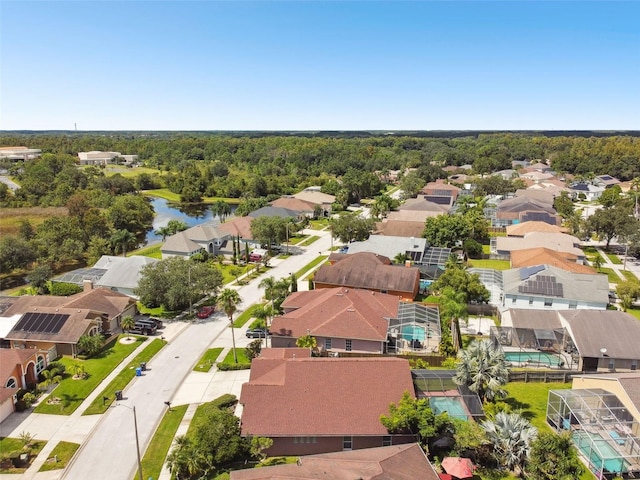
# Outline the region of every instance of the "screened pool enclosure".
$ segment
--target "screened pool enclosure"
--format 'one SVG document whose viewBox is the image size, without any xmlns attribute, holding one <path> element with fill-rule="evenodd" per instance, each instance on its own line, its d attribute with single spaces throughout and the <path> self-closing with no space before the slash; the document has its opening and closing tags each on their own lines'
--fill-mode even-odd
<svg viewBox="0 0 640 480">
<path fill-rule="evenodd" d="M 411 370 L 417 398 L 428 398 L 430 408 L 437 414 L 447 412 L 450 417 L 468 420 L 484 416 L 482 405 L 477 394 L 473 393 L 464 385 L 458 385 L 454 382 L 455 370 Z"/>
<path fill-rule="evenodd" d="M 436 306 L 413 303 L 400 302 L 398 310 L 398 318 L 390 318 L 388 334 L 388 351 L 392 353 L 408 353 L 412 352 L 423 353 L 429 353 L 438 351 L 441 336 L 439 310 Z"/>
</svg>

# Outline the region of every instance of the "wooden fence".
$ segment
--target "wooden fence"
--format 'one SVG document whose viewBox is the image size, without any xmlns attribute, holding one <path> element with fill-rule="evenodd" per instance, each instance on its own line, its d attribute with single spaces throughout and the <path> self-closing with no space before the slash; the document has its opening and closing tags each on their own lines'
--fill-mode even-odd
<svg viewBox="0 0 640 480">
<path fill-rule="evenodd" d="M 566 383 L 572 381 L 572 375 L 581 372 L 555 371 L 545 371 L 537 370 L 533 371 L 526 370 L 522 371 L 511 371 L 509 375 L 509 382 L 523 382 L 527 383 L 532 382 L 543 382 L 541 383 L 559 382 Z"/>
</svg>

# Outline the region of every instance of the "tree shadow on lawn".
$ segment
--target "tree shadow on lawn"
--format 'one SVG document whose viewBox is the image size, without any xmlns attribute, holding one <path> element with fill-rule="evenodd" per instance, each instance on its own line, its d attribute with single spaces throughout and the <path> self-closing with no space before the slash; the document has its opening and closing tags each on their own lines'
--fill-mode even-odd
<svg viewBox="0 0 640 480">
<path fill-rule="evenodd" d="M 513 412 L 518 412 L 521 416 L 530 421 L 536 416 L 534 412 L 528 409 L 532 406 L 528 403 L 522 402 L 512 397 L 508 397 L 503 400 L 502 401 L 510 406 Z"/>
</svg>

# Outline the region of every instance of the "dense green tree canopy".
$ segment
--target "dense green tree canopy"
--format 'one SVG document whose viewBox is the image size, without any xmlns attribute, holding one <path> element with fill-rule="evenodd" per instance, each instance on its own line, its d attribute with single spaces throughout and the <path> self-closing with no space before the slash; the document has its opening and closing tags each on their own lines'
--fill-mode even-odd
<svg viewBox="0 0 640 480">
<path fill-rule="evenodd" d="M 375 221 L 370 218 L 365 219 L 356 213 L 350 213 L 331 219 L 332 234 L 334 238 L 337 238 L 344 243 L 347 243 L 353 241 L 364 241 L 370 236 L 375 226 Z"/>
</svg>

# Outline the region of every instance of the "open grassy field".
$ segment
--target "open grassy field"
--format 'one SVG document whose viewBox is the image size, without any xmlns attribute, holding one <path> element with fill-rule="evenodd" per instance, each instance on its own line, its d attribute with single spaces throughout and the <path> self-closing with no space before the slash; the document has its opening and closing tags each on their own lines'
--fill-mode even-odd
<svg viewBox="0 0 640 480">
<path fill-rule="evenodd" d="M 0 209 L 0 235 L 17 235 L 19 232 L 21 221 L 29 221 L 33 227 L 37 227 L 47 219 L 56 216 L 68 216 L 68 211 L 66 207 L 26 207 L 22 208 L 6 208 Z"/>
<path fill-rule="evenodd" d="M 124 166 L 111 164 L 113 165 L 106 165 L 104 169 L 105 176 L 111 176 L 119 174 L 123 177 L 128 178 L 134 178 L 144 173 L 147 174 L 157 174 L 162 175 L 165 173 L 156 169 L 145 167 L 139 167 L 131 168 Z"/>
<path fill-rule="evenodd" d="M 186 412 L 188 405 L 181 405 L 166 411 L 150 443 L 145 452 L 141 462 L 143 478 L 159 478 L 166 457 L 169 451 L 178 428 Z M 138 480 L 140 474 L 136 471 L 133 479 Z"/>
<path fill-rule="evenodd" d="M 144 337 L 136 337 L 136 342 L 129 344 L 122 344 L 116 339 L 110 346 L 94 357 L 86 360 L 76 359 L 65 357 L 60 360 L 66 367 L 67 372 L 65 377 L 47 398 L 43 399 L 35 409 L 35 413 L 66 415 L 72 414 L 109 373 L 143 342 L 148 339 Z M 87 375 L 86 379 L 75 380 L 71 377 L 76 364 L 83 366 Z M 53 404 L 48 404 L 46 399 L 55 397 L 59 398 L 61 403 Z"/>
<path fill-rule="evenodd" d="M 506 270 L 511 268 L 509 261 L 505 260 L 493 260 L 489 259 L 485 260 L 481 259 L 473 259 L 468 261 L 473 267 L 478 268 L 482 268 L 500 270 Z"/>
<path fill-rule="evenodd" d="M 135 376 L 135 370 L 143 362 L 149 362 L 168 342 L 156 338 L 150 343 L 116 376 L 93 402 L 89 406 L 83 413 L 83 415 L 100 414 L 104 413 L 115 400 L 115 391 L 120 390 L 124 390 Z M 105 402 L 104 398 L 109 398 Z"/>
<path fill-rule="evenodd" d="M 80 444 L 64 441 L 60 441 L 54 448 L 45 462 L 41 467 L 39 471 L 46 471 L 64 469 L 79 448 Z"/>
</svg>

